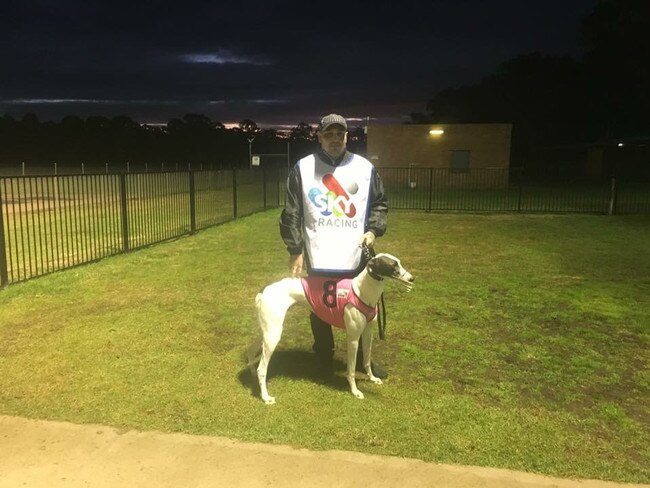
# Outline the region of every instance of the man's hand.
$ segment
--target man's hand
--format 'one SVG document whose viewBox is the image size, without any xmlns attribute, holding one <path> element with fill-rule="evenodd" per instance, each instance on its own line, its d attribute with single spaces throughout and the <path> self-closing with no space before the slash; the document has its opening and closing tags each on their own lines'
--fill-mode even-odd
<svg viewBox="0 0 650 488">
<path fill-rule="evenodd" d="M 359 247 L 363 247 L 364 245 L 371 248 L 373 247 L 375 240 L 375 235 L 373 232 L 369 231 L 362 236 L 359 242 Z"/>
<path fill-rule="evenodd" d="M 289 270 L 292 277 L 300 276 L 303 266 L 303 257 L 302 253 L 297 255 L 290 255 L 289 260 Z"/>
</svg>

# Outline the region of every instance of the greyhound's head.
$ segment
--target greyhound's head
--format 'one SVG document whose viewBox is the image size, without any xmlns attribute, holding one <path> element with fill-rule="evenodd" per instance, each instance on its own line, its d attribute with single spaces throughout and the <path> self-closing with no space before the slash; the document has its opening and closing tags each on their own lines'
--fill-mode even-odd
<svg viewBox="0 0 650 488">
<path fill-rule="evenodd" d="M 386 278 L 391 278 L 396 280 L 401 283 L 410 291 L 415 278 L 402 266 L 399 259 L 387 253 L 380 253 L 373 257 L 368 263 L 366 267 L 368 273 L 372 278 L 380 281 Z"/>
</svg>

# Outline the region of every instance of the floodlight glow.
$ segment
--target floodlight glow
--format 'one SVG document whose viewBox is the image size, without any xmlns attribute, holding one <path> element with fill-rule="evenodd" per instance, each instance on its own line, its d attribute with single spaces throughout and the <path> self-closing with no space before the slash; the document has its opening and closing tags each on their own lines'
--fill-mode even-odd
<svg viewBox="0 0 650 488">
<path fill-rule="evenodd" d="M 433 129 L 429 131 L 429 134 L 432 135 L 438 136 L 443 134 L 444 132 L 444 130 L 440 129 Z"/>
</svg>

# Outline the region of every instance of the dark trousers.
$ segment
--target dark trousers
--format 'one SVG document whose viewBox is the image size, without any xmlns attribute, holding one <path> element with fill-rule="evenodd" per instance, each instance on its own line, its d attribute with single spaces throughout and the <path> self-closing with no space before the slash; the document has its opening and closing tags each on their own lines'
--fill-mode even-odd
<svg viewBox="0 0 650 488">
<path fill-rule="evenodd" d="M 329 366 L 332 362 L 334 353 L 334 341 L 332 327 L 331 325 L 323 321 L 312 312 L 310 315 L 310 319 L 311 327 L 314 338 L 313 350 L 321 360 L 325 364 Z M 359 346 L 357 354 L 357 366 L 360 367 L 363 363 L 362 341 L 360 337 L 359 342 Z"/>
<path fill-rule="evenodd" d="M 312 312 L 310 315 L 310 322 L 314 340 L 313 350 L 325 365 L 331 365 L 334 353 L 334 343 L 332 326 L 320 319 Z M 337 278 L 351 278 L 357 275 L 366 265 L 370 258 L 369 254 L 363 254 L 359 266 L 348 274 L 341 275 Z M 357 358 L 357 367 L 361 367 L 363 363 L 362 341 L 360 337 Z M 309 271 L 310 267 L 307 261 L 308 276 L 312 274 Z"/>
</svg>

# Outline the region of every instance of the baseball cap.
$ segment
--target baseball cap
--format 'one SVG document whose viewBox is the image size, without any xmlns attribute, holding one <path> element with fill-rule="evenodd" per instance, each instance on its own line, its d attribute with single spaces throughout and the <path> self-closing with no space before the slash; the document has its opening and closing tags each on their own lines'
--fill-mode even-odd
<svg viewBox="0 0 650 488">
<path fill-rule="evenodd" d="M 347 123 L 344 117 L 340 115 L 336 114 L 330 114 L 323 117 L 320 122 L 319 127 L 319 131 L 322 132 L 328 128 L 333 125 L 341 125 L 347 132 Z"/>
</svg>

